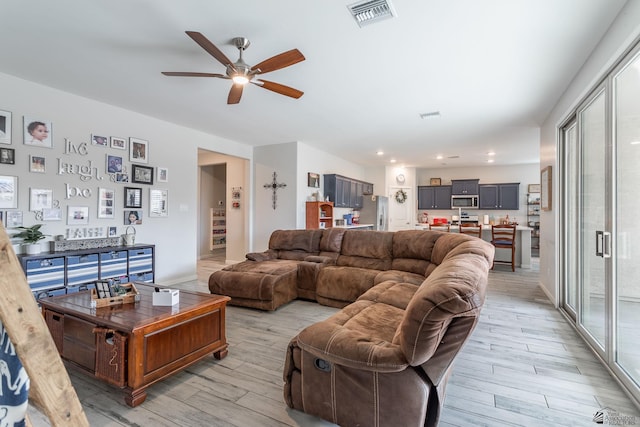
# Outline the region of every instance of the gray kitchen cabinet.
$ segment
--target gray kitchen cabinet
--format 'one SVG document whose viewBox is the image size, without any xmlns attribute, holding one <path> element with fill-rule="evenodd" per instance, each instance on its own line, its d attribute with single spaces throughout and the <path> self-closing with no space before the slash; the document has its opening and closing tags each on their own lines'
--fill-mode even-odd
<svg viewBox="0 0 640 427">
<path fill-rule="evenodd" d="M 452 180 L 451 191 L 451 195 L 478 195 L 479 187 L 479 179 L 466 179 L 464 180 Z"/>
<path fill-rule="evenodd" d="M 504 183 L 502 184 L 483 184 L 479 185 L 479 209 L 491 209 L 514 210 L 519 210 L 519 183 Z"/>
<path fill-rule="evenodd" d="M 334 207 L 360 209 L 362 206 L 362 196 L 365 194 L 373 194 L 373 184 L 339 175 L 335 174 L 324 174 L 324 194 L 329 197 L 330 201 L 334 202 Z"/>
<path fill-rule="evenodd" d="M 429 209 L 440 209 L 444 210 L 451 209 L 451 186 L 418 186 L 418 209 L 422 210 Z"/>
</svg>

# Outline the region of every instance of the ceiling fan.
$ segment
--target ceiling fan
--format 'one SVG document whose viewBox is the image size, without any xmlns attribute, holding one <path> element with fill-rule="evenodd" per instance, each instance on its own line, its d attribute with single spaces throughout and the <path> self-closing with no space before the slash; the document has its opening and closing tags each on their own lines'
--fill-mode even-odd
<svg viewBox="0 0 640 427">
<path fill-rule="evenodd" d="M 233 44 L 239 49 L 239 58 L 236 62 L 232 62 L 215 45 L 199 32 L 187 31 L 186 33 L 207 52 L 226 67 L 226 74 L 191 72 L 162 72 L 163 75 L 170 76 L 197 77 L 213 77 L 232 80 L 233 84 L 228 96 L 227 104 L 236 104 L 240 101 L 244 87 L 248 83 L 253 84 L 280 94 L 294 98 L 300 98 L 304 92 L 281 84 L 257 78 L 256 76 L 287 67 L 306 59 L 298 49 L 294 49 L 281 53 L 252 66 L 245 63 L 243 59 L 243 52 L 250 46 L 250 41 L 243 37 L 237 37 L 232 39 Z"/>
</svg>

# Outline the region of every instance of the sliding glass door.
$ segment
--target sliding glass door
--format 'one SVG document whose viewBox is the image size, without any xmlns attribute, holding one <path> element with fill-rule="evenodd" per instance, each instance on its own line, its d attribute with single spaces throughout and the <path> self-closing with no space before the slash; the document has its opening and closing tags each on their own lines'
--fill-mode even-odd
<svg viewBox="0 0 640 427">
<path fill-rule="evenodd" d="M 637 186 L 640 182 L 640 48 L 637 48 L 624 59 L 578 107 L 573 118 L 561 129 L 560 159 L 563 188 L 561 204 L 562 301 L 561 306 L 575 322 L 578 331 L 633 395 L 640 401 L 640 284 L 640 222 L 635 217 L 640 211 L 640 196 Z"/>
</svg>

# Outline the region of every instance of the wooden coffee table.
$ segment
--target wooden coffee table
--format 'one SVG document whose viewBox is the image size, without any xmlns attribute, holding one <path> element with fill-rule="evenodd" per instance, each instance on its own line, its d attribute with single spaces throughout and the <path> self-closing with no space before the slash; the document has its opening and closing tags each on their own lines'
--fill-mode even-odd
<svg viewBox="0 0 640 427">
<path fill-rule="evenodd" d="M 229 297 L 196 292 L 180 291 L 179 303 L 173 306 L 152 306 L 152 295 L 155 286 L 136 282 L 135 285 L 141 295 L 140 302 L 90 309 L 91 296 L 88 291 L 40 299 L 43 314 L 62 358 L 69 364 L 123 389 L 125 402 L 132 407 L 141 404 L 146 398 L 147 387 L 185 368 L 211 354 L 218 359 L 224 358 L 228 353 L 225 331 L 225 310 Z"/>
</svg>

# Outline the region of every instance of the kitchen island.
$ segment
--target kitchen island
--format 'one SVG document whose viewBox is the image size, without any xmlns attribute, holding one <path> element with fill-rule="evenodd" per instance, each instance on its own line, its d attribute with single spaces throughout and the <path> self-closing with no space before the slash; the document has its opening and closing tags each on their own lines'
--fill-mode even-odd
<svg viewBox="0 0 640 427">
<path fill-rule="evenodd" d="M 531 233 L 533 228 L 518 225 L 516 228 L 516 244 L 515 261 L 517 267 L 526 268 L 528 269 L 532 267 L 531 256 Z M 495 260 L 498 261 L 509 261 L 511 255 L 509 250 L 505 249 L 496 249 Z M 491 242 L 491 225 L 483 225 L 482 232 L 482 239 Z M 417 229 L 429 230 L 429 224 L 419 223 L 414 226 Z M 456 225 L 450 225 L 450 232 L 459 232 L 459 227 Z"/>
</svg>

